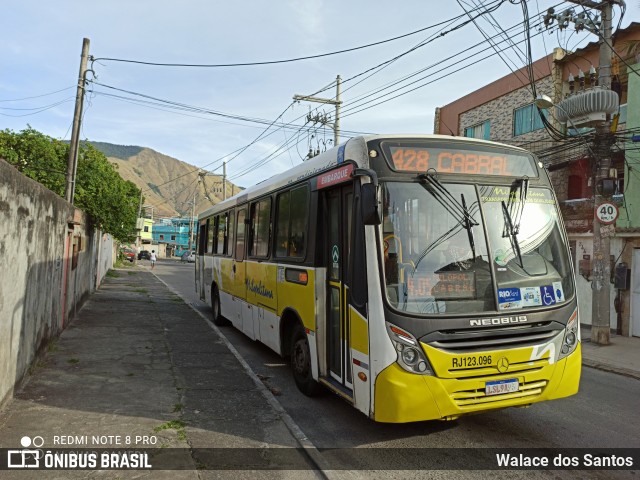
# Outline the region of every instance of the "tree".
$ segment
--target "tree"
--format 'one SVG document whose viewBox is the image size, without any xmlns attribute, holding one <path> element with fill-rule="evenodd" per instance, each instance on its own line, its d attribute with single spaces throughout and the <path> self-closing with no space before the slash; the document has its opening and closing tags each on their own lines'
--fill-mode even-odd
<svg viewBox="0 0 640 480">
<path fill-rule="evenodd" d="M 79 150 L 75 194 L 75 205 L 87 213 L 91 223 L 122 242 L 131 241 L 135 236 L 135 231 L 140 190 L 136 185 L 120 176 L 115 165 L 109 163 L 105 155 L 84 141 Z M 0 156 L 15 167 L 26 176 L 35 180 L 59 195 L 63 197 L 66 184 L 66 167 L 69 150 L 69 145 L 38 132 L 30 127 L 18 133 L 7 130 L 0 131 Z"/>
</svg>

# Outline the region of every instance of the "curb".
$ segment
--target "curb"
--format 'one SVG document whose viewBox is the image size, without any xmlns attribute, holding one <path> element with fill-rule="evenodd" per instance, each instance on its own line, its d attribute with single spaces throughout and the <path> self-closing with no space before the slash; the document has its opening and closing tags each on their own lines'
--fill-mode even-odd
<svg viewBox="0 0 640 480">
<path fill-rule="evenodd" d="M 621 367 L 617 367 L 606 364 L 593 360 L 585 359 L 583 354 L 582 364 L 587 367 L 603 371 L 620 375 L 640 380 L 640 372 L 635 371 L 627 369 Z"/>
</svg>

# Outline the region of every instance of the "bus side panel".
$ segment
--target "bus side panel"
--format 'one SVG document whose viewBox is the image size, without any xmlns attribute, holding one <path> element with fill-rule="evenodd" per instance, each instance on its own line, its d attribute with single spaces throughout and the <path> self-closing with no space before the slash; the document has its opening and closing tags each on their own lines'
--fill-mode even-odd
<svg viewBox="0 0 640 480">
<path fill-rule="evenodd" d="M 277 353 L 282 354 L 279 331 L 280 318 L 273 312 L 265 308 L 256 308 L 255 311 L 258 318 L 258 330 L 256 335 L 259 335 L 259 340 Z"/>
<path fill-rule="evenodd" d="M 369 344 L 369 328 L 367 319 L 360 314 L 356 309 L 351 306 L 349 308 L 350 339 L 353 376 L 353 382 L 354 404 L 356 408 L 365 414 L 369 416 L 370 404 L 370 384 L 371 380 L 370 367 Z"/>
<path fill-rule="evenodd" d="M 286 266 L 279 265 L 277 276 L 277 313 L 280 318 L 285 309 L 289 308 L 296 312 L 299 316 L 305 329 L 315 332 L 316 328 L 315 305 L 315 270 L 304 265 Z M 299 275 L 306 273 L 307 278 L 306 284 L 299 280 Z M 287 273 L 287 270 L 294 273 Z"/>
<path fill-rule="evenodd" d="M 200 263 L 202 284 L 198 290 L 200 291 L 201 295 L 201 300 L 205 301 L 208 305 L 212 306 L 211 287 L 214 281 L 214 257 L 210 254 L 205 254 L 198 257 L 196 261 Z"/>
<path fill-rule="evenodd" d="M 233 296 L 235 292 L 233 282 L 233 269 L 234 259 L 227 257 L 216 257 L 217 265 L 215 278 L 219 291 L 222 315 L 229 320 L 236 326 L 239 313 L 239 302 L 235 300 Z"/>
<path fill-rule="evenodd" d="M 243 325 L 242 329 L 250 338 L 262 341 L 262 333 L 264 330 L 260 324 L 264 319 L 264 310 L 265 308 L 273 312 L 276 310 L 276 296 L 275 298 L 277 266 L 263 262 L 245 261 L 246 269 L 246 277 L 245 281 L 246 289 L 246 297 L 248 304 L 254 306 L 251 308 L 245 308 L 243 316 Z M 252 310 L 252 316 L 246 315 L 247 310 Z"/>
<path fill-rule="evenodd" d="M 248 302 L 254 305 L 266 307 L 275 312 L 277 307 L 277 301 L 276 297 L 277 287 L 277 266 L 271 263 L 247 261 L 246 264 L 246 283 L 247 289 L 246 298 Z"/>
<path fill-rule="evenodd" d="M 377 391 L 379 387 L 377 383 L 378 376 L 388 367 L 397 361 L 397 353 L 391 341 L 387 332 L 384 313 L 381 278 L 379 266 L 375 226 L 365 226 L 365 240 L 367 248 L 368 310 L 368 318 L 370 361 L 369 371 L 370 385 L 370 410 L 367 414 L 373 418 L 376 411 Z"/>
</svg>

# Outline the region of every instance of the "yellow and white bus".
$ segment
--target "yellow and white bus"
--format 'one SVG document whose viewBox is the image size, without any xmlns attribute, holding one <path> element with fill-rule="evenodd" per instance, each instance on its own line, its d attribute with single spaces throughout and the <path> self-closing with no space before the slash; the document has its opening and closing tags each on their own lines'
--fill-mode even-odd
<svg viewBox="0 0 640 480">
<path fill-rule="evenodd" d="M 301 392 L 311 396 L 323 388 L 333 391 L 376 422 L 404 422 L 456 418 L 464 414 L 508 407 L 520 407 L 577 393 L 581 370 L 580 332 L 573 268 L 564 226 L 547 173 L 533 155 L 523 149 L 475 139 L 430 135 L 414 136 L 359 136 L 219 203 L 200 215 L 195 284 L 201 298 L 211 305 L 215 325 L 230 324 L 290 360 L 295 381 Z"/>
</svg>

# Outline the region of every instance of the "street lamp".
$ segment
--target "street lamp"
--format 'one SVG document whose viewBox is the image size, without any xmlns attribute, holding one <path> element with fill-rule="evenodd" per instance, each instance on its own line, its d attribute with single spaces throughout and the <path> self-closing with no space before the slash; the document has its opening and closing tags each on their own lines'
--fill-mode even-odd
<svg viewBox="0 0 640 480">
<path fill-rule="evenodd" d="M 610 249 L 609 235 L 603 237 L 600 222 L 596 217 L 595 213 L 604 200 L 602 194 L 598 190 L 598 180 L 602 181 L 608 177 L 608 168 L 607 173 L 603 173 L 605 161 L 598 158 L 584 137 L 578 131 L 578 135 L 583 139 L 592 157 L 599 167 L 594 188 L 593 239 L 593 264 L 592 271 L 594 272 L 591 285 L 592 291 L 592 332 L 591 337 L 593 343 L 605 345 L 609 344 L 609 335 L 611 326 L 610 315 L 610 290 L 609 281 L 611 272 Z M 539 95 L 534 102 L 538 108 L 549 108 L 554 106 L 563 112 L 567 117 L 567 121 L 577 131 L 575 124 L 571 120 L 570 116 L 563 108 L 556 104 L 546 95 Z"/>
</svg>

